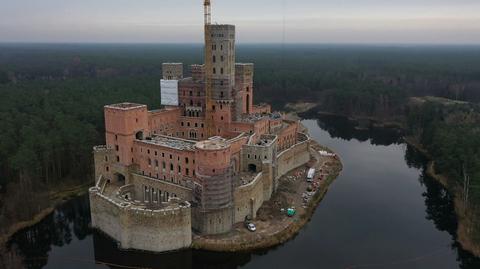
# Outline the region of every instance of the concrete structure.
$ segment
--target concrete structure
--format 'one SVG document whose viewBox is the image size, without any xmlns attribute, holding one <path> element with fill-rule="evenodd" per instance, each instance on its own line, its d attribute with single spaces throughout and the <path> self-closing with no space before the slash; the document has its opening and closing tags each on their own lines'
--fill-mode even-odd
<svg viewBox="0 0 480 269">
<path fill-rule="evenodd" d="M 112 104 L 104 107 L 106 136 L 106 145 L 94 147 L 96 185 L 90 189 L 92 224 L 119 242 L 121 247 L 159 252 L 189 247 L 192 241 L 192 232 L 202 235 L 226 233 L 230 231 L 235 223 L 244 221 L 247 216 L 254 218 L 263 202 L 269 200 L 278 186 L 278 178 L 287 172 L 308 162 L 310 158 L 308 137 L 298 132 L 299 122 L 286 120 L 281 112 L 272 113 L 269 104 L 253 105 L 253 64 L 235 64 L 235 27 L 231 25 L 214 25 L 210 23 L 210 2 L 205 0 L 205 64 L 190 66 L 191 77 L 184 77 L 182 63 L 163 63 L 163 80 L 178 81 L 178 106 L 169 106 L 159 110 L 149 111 L 145 105 L 129 103 Z"/>
</svg>

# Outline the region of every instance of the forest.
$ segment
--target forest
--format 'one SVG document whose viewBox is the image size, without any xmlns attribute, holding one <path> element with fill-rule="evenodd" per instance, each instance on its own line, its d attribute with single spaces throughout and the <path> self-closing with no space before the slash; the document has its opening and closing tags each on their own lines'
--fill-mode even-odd
<svg viewBox="0 0 480 269">
<path fill-rule="evenodd" d="M 187 73 L 189 64 L 202 63 L 202 44 L 181 45 L 55 44 L 0 44 L 0 228 L 21 220 L 27 220 L 48 204 L 47 193 L 62 185 L 87 183 L 92 181 L 92 146 L 104 143 L 103 105 L 126 101 L 145 103 L 152 109 L 160 107 L 159 82 L 162 62 L 183 62 Z M 287 102 L 318 102 L 318 109 L 339 114 L 374 117 L 384 120 L 408 116 L 409 128 L 429 150 L 447 174 L 460 181 L 466 172 L 472 177 L 472 201 L 477 201 L 480 191 L 475 191 L 479 180 L 478 109 L 473 106 L 480 102 L 480 47 L 375 46 L 291 45 L 239 45 L 237 52 L 237 62 L 255 62 L 255 97 L 257 102 L 268 101 L 281 110 Z M 442 108 L 426 105 L 414 110 L 407 105 L 412 96 L 437 96 L 470 103 L 473 107 L 457 106 Z M 467 144 L 462 137 L 469 137 Z M 462 156 L 459 160 L 451 156 Z"/>
<path fill-rule="evenodd" d="M 408 135 L 414 138 L 414 141 L 419 142 L 428 152 L 435 165 L 435 173 L 445 175 L 447 179 L 447 188 L 462 200 L 462 212 L 458 212 L 462 217 L 467 219 L 466 224 L 469 232 L 468 236 L 474 242 L 480 242 L 480 106 L 476 104 L 459 102 L 450 103 L 429 101 L 423 104 L 408 106 L 406 117 Z"/>
</svg>

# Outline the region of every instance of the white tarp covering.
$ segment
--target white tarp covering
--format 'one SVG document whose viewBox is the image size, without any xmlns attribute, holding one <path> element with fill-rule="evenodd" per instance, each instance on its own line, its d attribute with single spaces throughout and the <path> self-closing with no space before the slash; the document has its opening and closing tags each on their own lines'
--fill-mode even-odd
<svg viewBox="0 0 480 269">
<path fill-rule="evenodd" d="M 307 175 L 307 179 L 313 179 L 313 178 L 315 174 L 315 170 L 314 168 L 310 168 L 308 171 Z"/>
<path fill-rule="evenodd" d="M 177 106 L 179 105 L 178 94 L 178 80 L 164 80 L 162 79 L 160 83 L 161 85 L 161 103 L 162 105 L 173 106 Z"/>
<path fill-rule="evenodd" d="M 336 156 L 336 154 L 327 152 L 328 151 L 321 151 L 323 150 L 319 151 L 319 154 L 322 156 L 326 156 L 331 157 Z"/>
</svg>

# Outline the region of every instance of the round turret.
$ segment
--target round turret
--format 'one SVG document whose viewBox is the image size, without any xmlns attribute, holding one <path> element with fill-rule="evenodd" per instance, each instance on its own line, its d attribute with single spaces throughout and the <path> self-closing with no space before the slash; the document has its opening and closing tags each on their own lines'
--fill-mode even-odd
<svg viewBox="0 0 480 269">
<path fill-rule="evenodd" d="M 224 175 L 230 167 L 230 145 L 221 140 L 209 140 L 196 143 L 196 150 L 197 170 L 197 175 L 210 176 Z"/>
<path fill-rule="evenodd" d="M 196 143 L 196 173 L 198 181 L 201 185 L 201 189 L 199 192 L 199 206 L 195 215 L 194 227 L 202 233 L 207 234 L 216 234 L 228 232 L 232 229 L 234 219 L 233 208 L 233 191 L 234 191 L 231 167 L 231 153 L 230 145 L 220 138 Z"/>
</svg>

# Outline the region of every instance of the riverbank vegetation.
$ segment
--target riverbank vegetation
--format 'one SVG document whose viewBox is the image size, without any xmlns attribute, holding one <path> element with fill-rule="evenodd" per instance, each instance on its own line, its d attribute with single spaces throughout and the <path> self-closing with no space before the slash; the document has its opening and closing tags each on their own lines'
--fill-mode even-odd
<svg viewBox="0 0 480 269">
<path fill-rule="evenodd" d="M 460 218 L 458 235 L 463 244 L 470 250 L 480 256 L 480 106 L 473 104 L 465 103 L 435 102 L 429 101 L 423 104 L 411 106 L 407 113 L 406 121 L 408 134 L 414 143 L 419 143 L 433 161 L 429 171 L 436 178 L 442 178 L 443 183 L 455 196 L 457 214 Z"/>
</svg>

